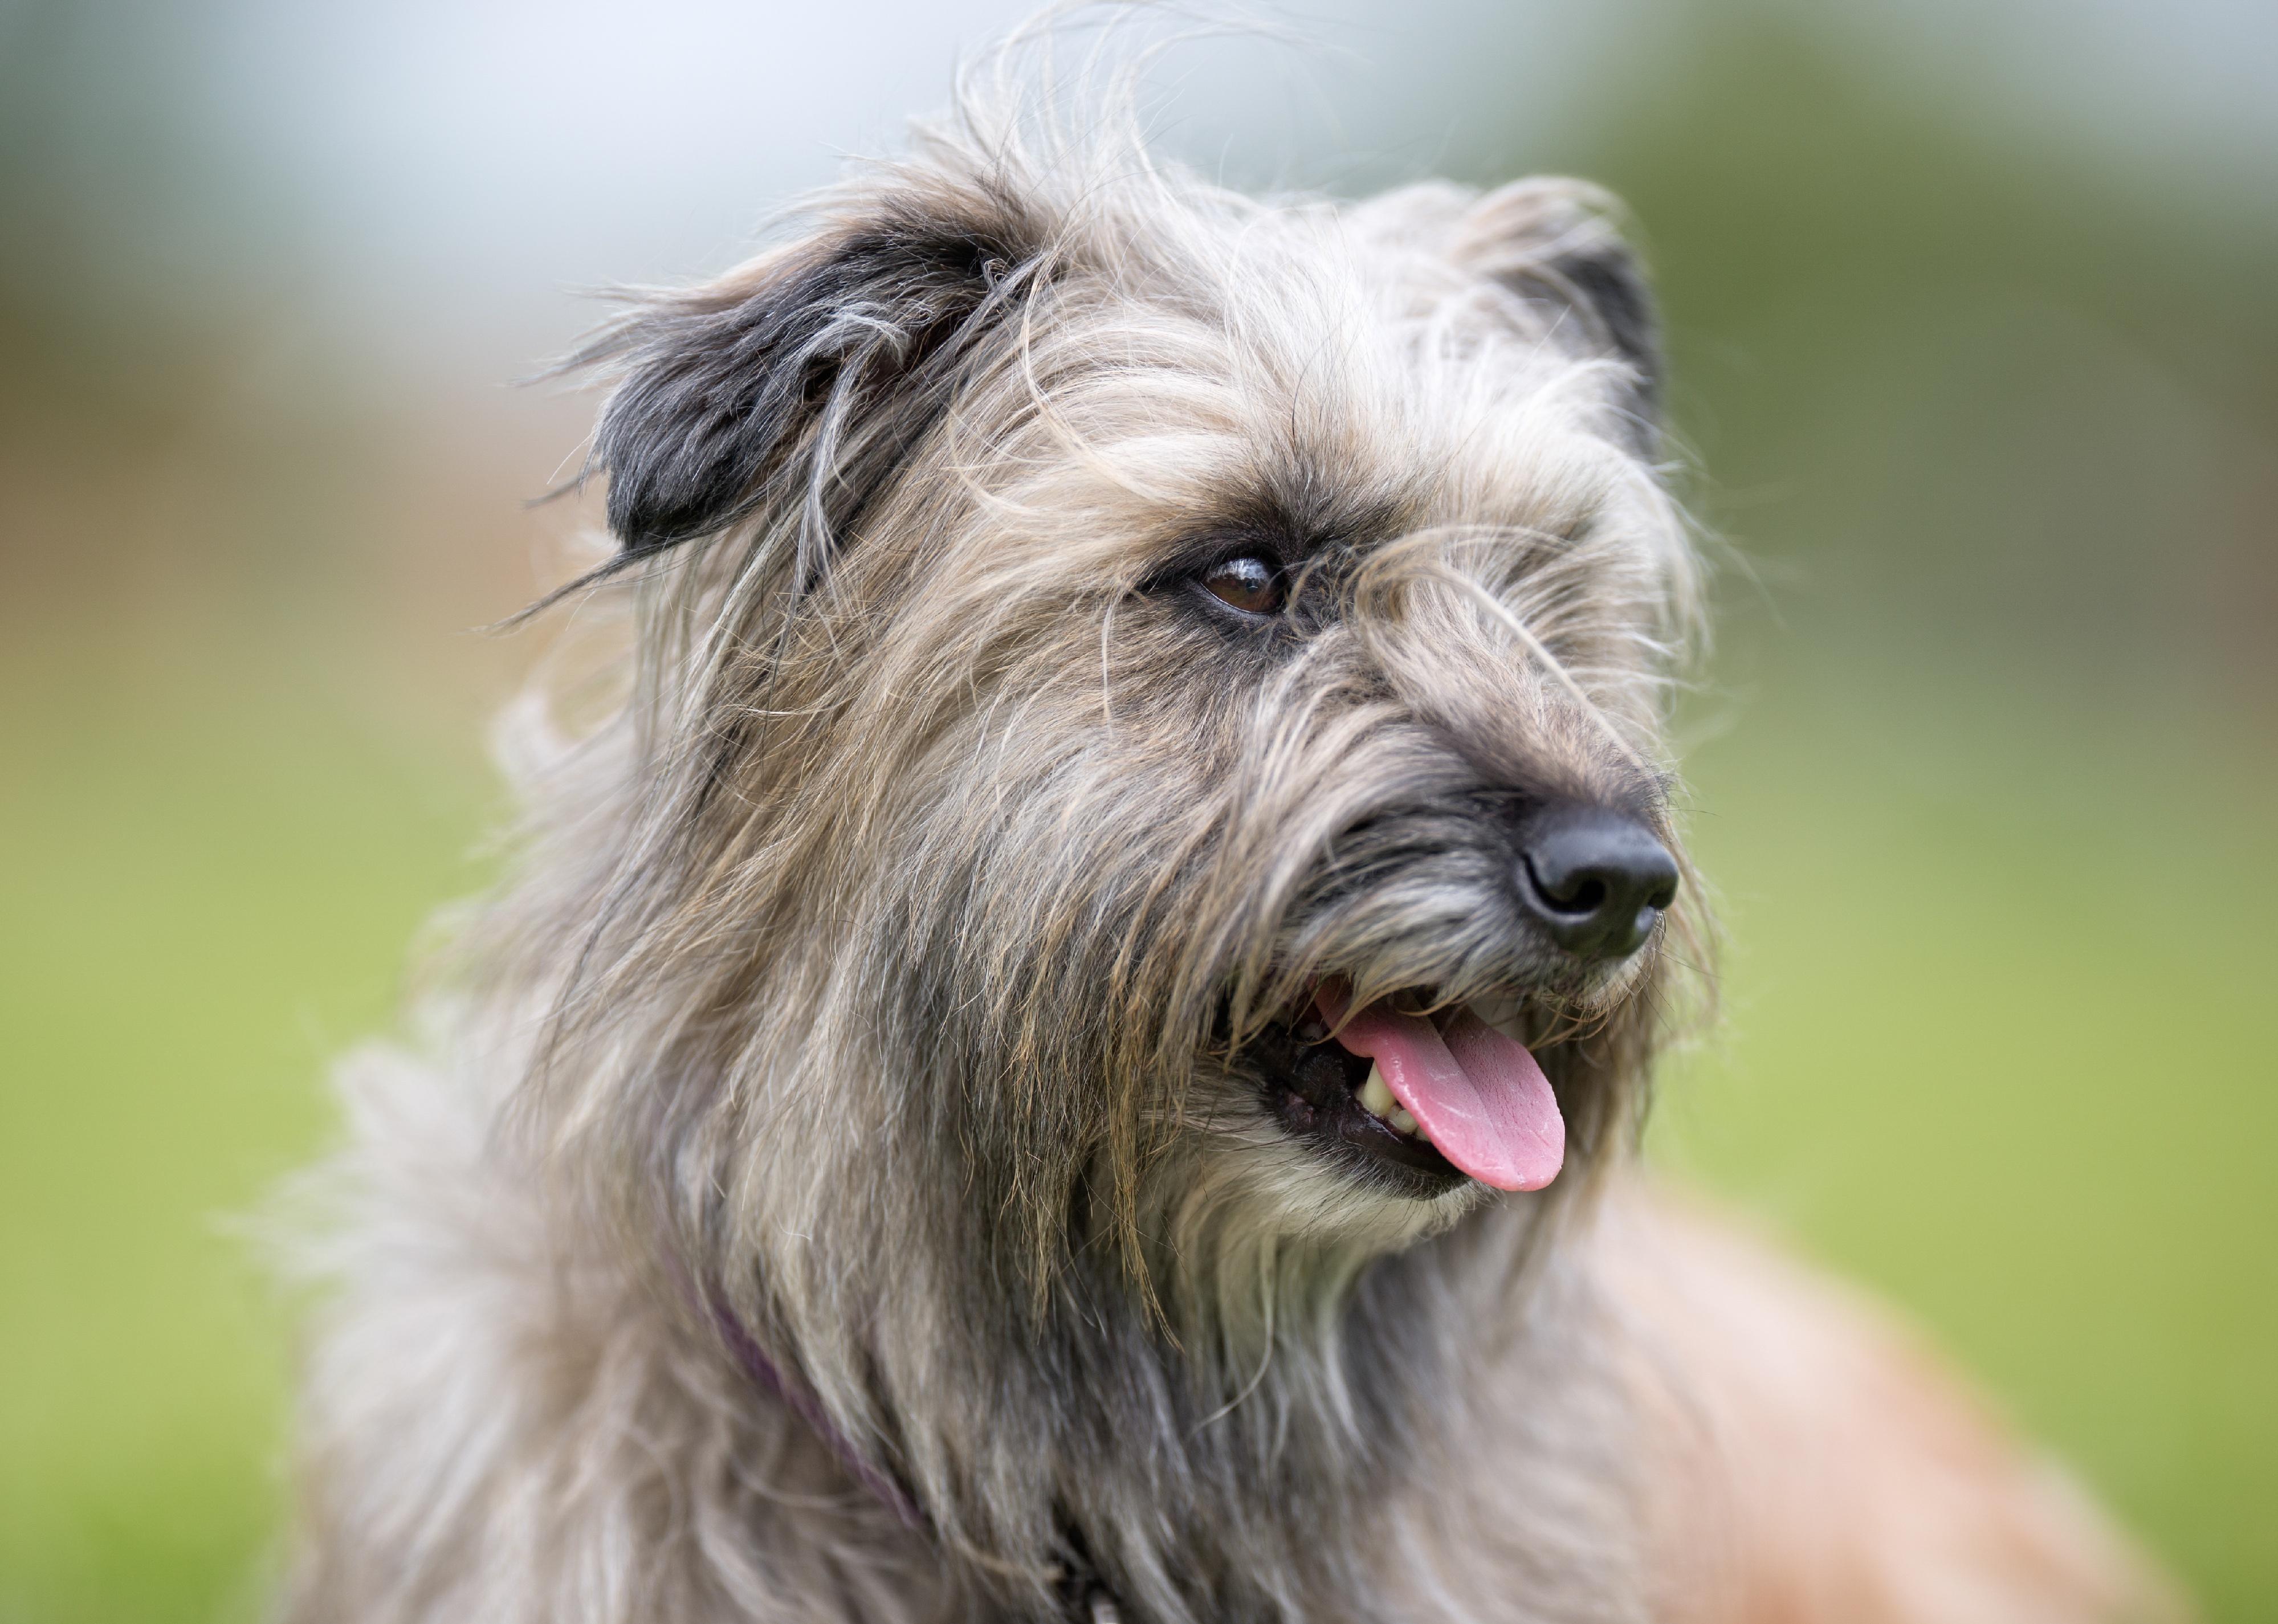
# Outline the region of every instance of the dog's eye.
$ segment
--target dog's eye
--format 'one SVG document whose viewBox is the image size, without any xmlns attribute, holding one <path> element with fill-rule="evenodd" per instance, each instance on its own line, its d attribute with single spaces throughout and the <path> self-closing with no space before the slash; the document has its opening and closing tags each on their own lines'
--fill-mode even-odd
<svg viewBox="0 0 2278 1624">
<path fill-rule="evenodd" d="M 1277 613 L 1284 604 L 1285 588 L 1280 570 L 1272 561 L 1256 555 L 1243 555 L 1223 560 L 1207 568 L 1199 578 L 1205 590 L 1232 607 L 1251 614 L 1268 615 Z"/>
</svg>

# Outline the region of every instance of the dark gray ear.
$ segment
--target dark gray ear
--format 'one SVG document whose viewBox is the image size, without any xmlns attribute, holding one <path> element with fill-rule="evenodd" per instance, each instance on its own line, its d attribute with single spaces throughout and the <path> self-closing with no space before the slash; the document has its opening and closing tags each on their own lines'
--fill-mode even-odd
<svg viewBox="0 0 2278 1624">
<path fill-rule="evenodd" d="M 1580 180 L 1545 176 L 1512 183 L 1483 196 L 1467 211 L 1458 229 L 1452 254 L 1458 263 L 1501 283 L 1530 301 L 1556 307 L 1554 339 L 1563 331 L 1586 347 L 1624 362 L 1632 381 L 1620 406 L 1632 424 L 1639 450 L 1650 454 L 1658 436 L 1663 366 L 1658 319 L 1652 294 L 1636 255 L 1618 230 L 1622 205 L 1604 190 Z"/>
<path fill-rule="evenodd" d="M 588 469 L 608 474 L 608 518 L 628 561 L 718 530 L 768 506 L 801 513 L 800 580 L 810 585 L 835 538 L 843 536 L 947 407 L 975 349 L 1023 280 L 1028 255 L 1008 231 L 944 223 L 911 214 L 833 230 L 772 254 L 706 287 L 661 298 L 631 313 L 594 340 L 576 362 L 606 367 L 621 377 L 603 411 Z"/>
</svg>

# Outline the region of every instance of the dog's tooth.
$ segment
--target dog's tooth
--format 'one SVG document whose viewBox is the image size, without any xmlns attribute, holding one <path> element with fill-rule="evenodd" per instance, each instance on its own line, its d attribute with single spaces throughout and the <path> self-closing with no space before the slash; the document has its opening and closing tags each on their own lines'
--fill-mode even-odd
<svg viewBox="0 0 2278 1624">
<path fill-rule="evenodd" d="M 1419 1125 L 1411 1113 L 1403 1107 L 1395 1109 L 1386 1119 L 1398 1132 L 1406 1136 L 1416 1137 L 1419 1132 Z"/>
<path fill-rule="evenodd" d="M 1359 1094 L 1360 1102 L 1370 1113 L 1381 1118 L 1387 1117 L 1398 1108 L 1397 1102 L 1383 1079 L 1380 1067 L 1372 1063 L 1366 1079 Z"/>
</svg>

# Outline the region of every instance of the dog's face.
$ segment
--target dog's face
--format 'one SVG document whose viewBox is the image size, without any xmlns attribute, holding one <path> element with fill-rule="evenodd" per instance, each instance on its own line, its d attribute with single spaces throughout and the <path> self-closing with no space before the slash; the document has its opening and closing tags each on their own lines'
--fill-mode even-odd
<svg viewBox="0 0 2278 1624">
<path fill-rule="evenodd" d="M 924 1182 L 937 1222 L 970 1224 L 1048 1270 L 1104 1233 L 1194 1265 L 1263 1237 L 1316 1236 L 1381 1251 L 1447 1224 L 1494 1192 L 1568 1183 L 1617 1136 L 1640 1065 L 1678 879 L 1655 736 L 1661 690 L 1692 590 L 1686 539 L 1649 466 L 1653 377 L 1647 304 L 1627 257 L 1579 187 L 1539 182 L 1478 199 L 1423 188 L 1356 208 L 1266 209 L 1160 179 L 1054 196 L 921 163 L 871 183 L 811 234 L 705 290 L 637 312 L 596 350 L 621 370 L 597 445 L 625 564 L 647 573 L 653 815 L 678 879 L 639 937 L 690 992 L 691 1020 L 745 1080 L 728 1133 L 759 1183 L 860 1154 L 878 1177 Z"/>
</svg>

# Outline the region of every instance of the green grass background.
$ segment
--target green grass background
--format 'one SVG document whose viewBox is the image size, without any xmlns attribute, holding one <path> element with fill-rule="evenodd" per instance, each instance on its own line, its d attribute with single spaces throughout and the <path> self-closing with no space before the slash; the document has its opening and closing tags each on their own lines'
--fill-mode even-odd
<svg viewBox="0 0 2278 1624">
<path fill-rule="evenodd" d="M 1 793 L 0 1052 L 9 1076 L 0 1102 L 0 1620 L 114 1624 L 250 1616 L 256 1604 L 262 1554 L 277 1521 L 289 1317 L 256 1266 L 241 1224 L 275 1180 L 323 1141 L 330 1119 L 321 1085 L 325 1058 L 389 1018 L 409 939 L 433 904 L 478 879 L 464 857 L 479 821 L 476 777 L 411 755 L 321 693 L 280 691 L 243 673 L 168 666 L 121 675 L 93 652 L 22 649 L 4 664 L 9 774 Z"/>
<path fill-rule="evenodd" d="M 1666 1155 L 1903 1302 L 2187 1576 L 2217 1620 L 2263 1619 L 2278 1588 L 2278 1275 L 2269 1146 L 2278 1137 L 2269 810 L 2278 773 L 2209 721 L 2042 709 L 1996 685 L 1803 650 L 1769 667 L 1694 757 L 1697 842 L 1730 931 L 1724 1025 L 1672 1067 L 1655 1138 Z M 0 664 L 11 769 L 0 805 L 5 940 L 0 940 L 0 1619 L 54 1624 L 191 1623 L 250 1613 L 278 1514 L 290 1318 L 231 1224 L 330 1131 L 319 1077 L 327 1056 L 389 1018 L 408 942 L 433 903 L 470 888 L 489 790 L 464 759 L 370 722 L 336 695 L 278 689 L 260 670 L 118 661 L 49 646 Z"/>
<path fill-rule="evenodd" d="M 1486 185 L 1539 170 L 1591 175 L 1631 201 L 1668 317 L 1671 415 L 1689 499 L 1770 584 L 1725 571 L 1729 648 L 1687 715 L 1697 853 L 1723 895 L 1724 1023 L 1667 1068 L 1655 1152 L 1897 1300 L 2114 1505 L 2226 1624 L 2278 1619 L 2278 196 L 2260 147 L 2179 147 L 2144 123 L 2154 105 L 2073 82 L 2057 112 L 2020 95 L 2016 5 L 1923 8 L 1879 48 L 1850 8 L 1797 0 L 1649 0 L 1635 51 L 1592 65 L 1556 133 L 1513 123 L 1490 55 L 1556 47 L 1534 27 L 1409 39 L 1380 10 L 1414 147 L 1329 179 L 1347 188 L 1437 170 Z M 440 325 L 405 332 L 326 269 L 351 255 L 331 214 L 294 215 L 258 155 L 210 138 L 225 105 L 192 68 L 232 13 L 172 0 L 39 0 L 0 49 L 0 1624 L 199 1624 L 250 1615 L 277 1522 L 291 1317 L 233 1227 L 328 1134 L 325 1064 L 396 1009 L 409 942 L 438 903 L 474 889 L 493 791 L 470 751 L 516 658 L 454 634 L 528 602 L 575 514 L 519 510 L 572 465 L 592 406 L 493 387 L 531 362 L 448 338 L 539 309 L 542 287 L 495 288 L 485 266 L 432 290 Z M 411 13 L 371 20 L 376 52 L 448 50 Z M 1433 64 L 1480 60 L 1471 106 L 1451 110 Z M 2031 49 L 2062 66 L 2073 30 Z"/>
</svg>

